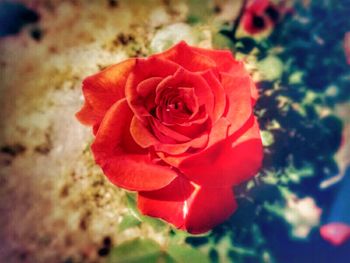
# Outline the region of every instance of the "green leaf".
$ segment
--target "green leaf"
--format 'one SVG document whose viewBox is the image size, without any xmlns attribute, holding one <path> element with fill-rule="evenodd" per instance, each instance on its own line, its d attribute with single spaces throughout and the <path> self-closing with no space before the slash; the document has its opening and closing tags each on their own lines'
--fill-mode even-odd
<svg viewBox="0 0 350 263">
<path fill-rule="evenodd" d="M 193 235 L 185 231 L 174 228 L 172 228 L 173 236 L 172 234 L 170 242 L 173 244 L 177 244 L 185 242 L 186 239 L 189 238 L 201 238 L 208 237 L 210 232 L 205 232 L 207 233 Z"/>
<path fill-rule="evenodd" d="M 160 231 L 160 230 L 164 229 L 167 225 L 165 222 L 159 219 L 146 216 L 142 215 L 138 210 L 137 206 L 136 197 L 134 194 L 130 193 L 126 193 L 126 197 L 127 205 L 133 217 L 140 222 L 149 224 L 150 225 L 156 230 Z M 127 224 L 126 221 L 125 224 Z"/>
<path fill-rule="evenodd" d="M 254 39 L 248 37 L 244 37 L 239 39 L 238 40 L 236 44 L 236 50 L 240 52 L 245 54 L 249 54 L 256 46 L 256 43 Z"/>
<path fill-rule="evenodd" d="M 170 255 L 165 252 L 164 252 L 157 262 L 158 263 L 177 263 Z"/>
<path fill-rule="evenodd" d="M 301 71 L 297 71 L 295 72 L 291 74 L 290 73 L 289 79 L 289 83 L 292 84 L 300 84 L 302 83 L 303 75 L 304 73 Z"/>
<path fill-rule="evenodd" d="M 147 216 L 142 216 L 142 221 L 149 224 L 150 225 L 156 230 L 159 231 L 163 230 L 164 228 L 168 226 L 165 222 L 159 219 Z"/>
<path fill-rule="evenodd" d="M 166 255 L 164 253 L 161 249 L 160 245 L 154 241 L 149 239 L 135 239 L 123 243 L 120 245 L 112 249 L 110 254 L 107 260 L 108 263 L 150 263 L 167 262 L 171 262 L 171 259 Z"/>
<path fill-rule="evenodd" d="M 274 138 L 272 133 L 268 131 L 264 130 L 262 130 L 261 133 L 262 142 L 264 146 L 269 146 L 273 144 L 274 142 Z"/>
<path fill-rule="evenodd" d="M 283 72 L 283 64 L 281 60 L 276 56 L 271 56 L 273 55 L 269 56 L 263 60 L 259 62 L 258 67 L 259 70 L 265 80 L 269 80 L 272 81 L 280 78 Z"/>
<path fill-rule="evenodd" d="M 137 226 L 141 224 L 141 221 L 133 215 L 131 214 L 132 215 L 127 215 L 123 216 L 122 221 L 120 223 L 118 228 L 120 232 L 121 232 L 127 229 Z"/>
<path fill-rule="evenodd" d="M 139 211 L 138 210 L 137 205 L 136 198 L 135 194 L 129 193 L 127 191 L 125 195 L 128 209 L 129 209 L 133 216 L 141 221 L 141 217 L 142 217 Z"/>
<path fill-rule="evenodd" d="M 213 46 L 218 49 L 234 49 L 234 46 L 232 42 L 228 37 L 218 33 L 219 34 L 213 34 L 212 38 Z"/>
<path fill-rule="evenodd" d="M 196 262 L 205 263 L 210 263 L 210 262 L 207 256 L 196 249 L 186 245 L 172 244 L 170 244 L 168 248 L 167 253 L 178 263 Z"/>
<path fill-rule="evenodd" d="M 211 1 L 205 0 L 206 1 L 200 0 L 189 0 L 188 3 L 189 11 L 188 22 L 192 24 L 198 23 L 200 22 L 207 21 L 210 16 L 212 16 L 212 12 L 211 5 L 212 5 Z"/>
</svg>

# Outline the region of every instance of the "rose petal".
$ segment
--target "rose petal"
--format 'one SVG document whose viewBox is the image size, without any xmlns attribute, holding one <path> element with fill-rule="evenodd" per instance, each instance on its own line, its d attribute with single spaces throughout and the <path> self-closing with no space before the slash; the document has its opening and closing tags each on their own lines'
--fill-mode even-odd
<svg viewBox="0 0 350 263">
<path fill-rule="evenodd" d="M 136 90 L 140 97 L 138 101 L 139 101 L 139 103 L 136 107 L 137 107 L 138 116 L 140 117 L 144 117 L 151 116 L 151 112 L 154 107 L 155 109 L 155 92 L 157 85 L 164 79 L 160 77 L 152 77 L 140 82 L 137 86 Z"/>
<path fill-rule="evenodd" d="M 241 61 L 237 61 L 233 56 L 231 51 L 227 50 L 220 50 L 204 49 L 196 47 L 192 47 L 193 51 L 197 53 L 205 56 L 208 57 L 214 61 L 215 61 L 218 71 L 223 73 L 227 73 L 235 76 L 239 76 L 246 75 L 248 74 L 244 67 L 243 63 Z"/>
<path fill-rule="evenodd" d="M 208 137 L 207 143 L 205 147 L 206 148 L 210 147 L 216 143 L 222 140 L 224 140 L 227 136 L 228 128 L 230 124 L 225 118 L 220 118 L 216 123 L 213 128 L 212 128 Z M 162 152 L 158 152 L 157 155 L 164 161 L 170 165 L 174 166 L 174 167 L 178 168 L 181 163 L 189 157 L 193 155 L 194 154 L 193 152 L 187 153 L 183 152 L 185 153 L 181 155 L 171 155 L 165 154 Z"/>
<path fill-rule="evenodd" d="M 212 71 L 207 71 L 202 73 L 203 77 L 211 88 L 214 98 L 213 120 L 214 123 L 218 118 L 220 118 L 221 117 L 225 109 L 226 103 L 226 98 L 224 89 L 219 81 Z"/>
<path fill-rule="evenodd" d="M 195 51 L 201 54 L 205 55 L 209 57 L 216 62 L 218 69 L 221 73 L 225 73 L 229 74 L 233 77 L 244 77 L 249 76 L 249 72 L 245 69 L 244 64 L 240 61 L 235 60 L 235 59 L 232 54 L 229 50 L 215 50 L 203 49 L 195 47 L 194 50 Z M 251 96 L 253 100 L 254 104 L 258 97 L 258 91 L 256 87 L 252 81 L 251 90 Z"/>
<path fill-rule="evenodd" d="M 137 87 L 137 91 L 140 96 L 145 97 L 149 96 L 150 94 L 154 93 L 157 86 L 163 79 L 160 77 L 154 77 L 146 79 L 145 80 L 140 82 Z"/>
<path fill-rule="evenodd" d="M 174 180 L 167 186 L 165 188 L 154 191 L 143 192 L 139 192 L 138 199 L 138 207 L 141 212 L 146 215 L 157 217 L 161 218 L 171 223 L 177 227 L 181 227 L 184 223 L 184 216 L 183 207 L 184 201 L 190 198 L 195 188 L 190 184 L 188 180 L 184 179 L 180 176 Z"/>
<path fill-rule="evenodd" d="M 160 83 L 157 88 L 157 95 L 162 93 L 163 90 L 169 87 L 193 87 L 198 101 L 199 106 L 204 105 L 206 107 L 208 114 L 212 115 L 213 110 L 214 106 L 214 99 L 213 94 L 210 87 L 201 74 L 191 72 L 183 68 L 179 68 L 173 76 L 165 79 Z M 158 97 L 158 102 L 160 99 Z"/>
<path fill-rule="evenodd" d="M 97 133 L 96 138 L 91 147 L 95 157 L 96 163 L 99 164 L 110 181 L 118 186 L 129 190 L 144 191 L 159 189 L 167 185 L 177 177 L 177 173 L 168 166 L 162 166 L 153 164 L 147 152 L 137 145 L 131 136 L 129 129 L 133 114 L 124 98 L 113 105 L 106 114 Z"/>
<path fill-rule="evenodd" d="M 152 123 L 152 128 L 158 132 L 159 132 L 165 136 L 165 137 L 169 137 L 174 140 L 175 140 L 176 144 L 178 142 L 187 142 L 191 140 L 191 138 L 184 135 L 162 124 L 159 120 L 155 119 L 153 119 L 151 123 Z"/>
<path fill-rule="evenodd" d="M 189 233 L 198 234 L 206 232 L 210 230 L 215 226 L 222 223 L 228 219 L 234 212 L 237 208 L 237 204 L 232 190 L 230 187 L 226 188 L 222 187 L 218 188 L 209 188 L 201 187 L 193 198 L 192 202 L 189 206 L 189 210 L 185 224 L 181 229 L 186 229 Z"/>
<path fill-rule="evenodd" d="M 231 188 L 205 188 L 194 185 L 185 179 L 179 177 L 163 189 L 147 192 L 140 192 L 138 198 L 138 207 L 143 214 L 163 219 L 169 222 L 178 228 L 184 229 L 193 234 L 197 234 L 206 232 L 227 219 L 236 209 L 237 205 Z"/>
<path fill-rule="evenodd" d="M 259 93 L 257 88 L 255 84 L 251 78 L 249 79 L 251 80 L 250 83 L 251 99 L 252 105 L 253 106 L 255 105 L 257 100 L 259 97 Z"/>
<path fill-rule="evenodd" d="M 205 147 L 208 141 L 208 134 L 203 134 L 188 142 L 181 143 L 175 144 L 165 144 L 155 145 L 154 149 L 158 152 L 163 152 L 167 154 L 176 155 L 182 154 L 189 150 L 191 148 L 194 150 L 200 149 Z"/>
<path fill-rule="evenodd" d="M 135 67 L 131 73 L 130 73 L 127 81 L 125 90 L 126 94 L 126 98 L 130 107 L 136 116 L 140 118 L 144 116 L 150 116 L 149 111 L 145 107 L 145 103 L 143 95 L 138 93 L 141 88 L 137 86 L 144 82 L 148 79 L 155 78 L 155 77 L 164 79 L 169 76 L 174 74 L 179 67 L 180 66 L 170 61 L 165 60 L 154 56 L 144 59 L 136 59 Z"/>
<path fill-rule="evenodd" d="M 163 126 L 156 120 L 150 120 L 150 124 L 145 124 L 138 119 L 134 116 L 132 120 L 130 128 L 130 132 L 135 141 L 142 147 L 145 148 L 152 146 L 164 144 L 176 144 L 179 142 L 186 142 L 190 141 L 190 138 L 186 137 L 171 130 Z"/>
<path fill-rule="evenodd" d="M 204 148 L 208 141 L 208 134 L 203 134 L 194 139 L 187 142 L 181 143 L 174 143 L 170 140 L 169 142 L 161 142 L 156 136 L 151 133 L 149 128 L 144 125 L 138 118 L 134 117 L 131 123 L 131 127 L 130 131 L 134 139 L 141 147 L 146 148 L 153 146 L 154 150 L 158 152 L 162 152 L 170 154 L 181 154 L 185 152 L 190 148 Z M 164 135 L 164 139 L 172 139 Z"/>
<path fill-rule="evenodd" d="M 76 116 L 77 118 L 82 124 L 90 126 L 94 126 L 93 127 L 94 134 L 96 134 L 100 123 L 103 117 L 103 115 L 102 114 L 95 111 L 87 101 L 86 100 L 83 106 L 80 111 L 76 113 Z"/>
<path fill-rule="evenodd" d="M 179 161 L 178 168 L 189 180 L 193 181 L 197 184 L 205 186 L 228 186 L 240 183 L 254 176 L 261 166 L 263 155 L 263 149 L 258 124 L 252 116 L 250 120 L 241 129 L 232 135 L 208 147 L 203 151 L 188 156 Z M 209 141 L 213 140 L 212 138 L 213 134 L 210 134 L 211 137 Z M 165 159 L 168 163 L 170 161 Z"/>
<path fill-rule="evenodd" d="M 203 71 L 211 68 L 215 68 L 216 64 L 210 57 L 202 55 L 193 51 L 194 47 L 188 46 L 183 40 L 176 45 L 168 50 L 162 53 L 154 55 L 155 56 L 172 61 L 180 65 L 184 68 L 190 71 L 194 72 Z"/>
<path fill-rule="evenodd" d="M 153 134 L 151 132 L 148 126 L 147 128 L 144 123 L 140 121 L 135 115 L 132 119 L 130 126 L 130 133 L 133 138 L 136 142 L 139 145 L 143 148 L 147 148 L 160 143 L 159 139 Z"/>
<path fill-rule="evenodd" d="M 233 56 L 231 51 L 227 50 L 216 50 L 204 49 L 196 47 L 193 47 L 193 50 L 198 53 L 209 57 L 215 62 L 220 73 L 225 73 L 229 74 L 233 77 L 242 77 L 249 76 L 249 72 L 245 69 L 244 65 L 241 61 L 237 61 Z M 258 97 L 258 92 L 253 82 L 253 85 L 251 85 L 251 94 L 254 104 Z"/>
<path fill-rule="evenodd" d="M 188 137 L 192 139 L 196 138 L 198 135 L 210 130 L 211 122 L 208 115 L 205 111 L 201 109 L 197 115 L 195 120 L 191 120 L 187 122 L 185 122 L 181 124 L 172 124 L 162 123 L 166 126 L 169 127 L 173 130 Z"/>
<path fill-rule="evenodd" d="M 222 84 L 224 88 L 227 98 L 226 111 L 224 115 L 231 124 L 229 131 L 229 136 L 235 132 L 243 126 L 247 121 L 251 117 L 252 113 L 251 90 L 252 81 L 249 76 L 241 77 L 232 77 L 231 75 L 223 73 L 222 76 Z"/>
<path fill-rule="evenodd" d="M 164 87 L 163 89 L 158 91 L 155 102 L 157 103 L 156 116 L 164 123 L 170 125 L 175 124 L 188 123 L 197 113 L 199 108 L 198 104 L 198 100 L 193 87 Z"/>
<path fill-rule="evenodd" d="M 135 59 L 130 59 L 115 65 L 111 66 L 100 72 L 87 78 L 83 82 L 83 91 L 86 102 L 81 110 L 75 115 L 83 124 L 90 125 L 94 125 L 98 127 L 107 110 L 117 101 L 125 96 L 124 93 L 125 85 L 127 78 L 135 63 Z"/>
</svg>

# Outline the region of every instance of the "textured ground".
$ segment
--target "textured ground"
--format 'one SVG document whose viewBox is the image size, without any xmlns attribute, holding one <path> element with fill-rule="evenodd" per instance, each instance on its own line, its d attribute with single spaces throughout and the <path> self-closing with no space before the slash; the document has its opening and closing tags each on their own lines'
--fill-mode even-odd
<svg viewBox="0 0 350 263">
<path fill-rule="evenodd" d="M 103 243 L 119 244 L 125 240 L 138 236 L 150 236 L 162 243 L 164 237 L 146 225 L 122 232 L 117 231 L 122 216 L 128 213 L 125 198 L 125 192 L 112 186 L 104 177 L 99 168 L 94 165 L 89 147 L 92 137 L 90 130 L 77 122 L 74 114 L 82 105 L 81 79 L 111 64 L 132 56 L 141 56 L 150 53 L 150 46 L 157 50 L 162 39 L 162 35 L 151 42 L 156 32 L 169 25 L 185 21 L 188 13 L 188 4 L 179 1 L 69 1 L 23 1 L 41 14 L 41 19 L 38 24 L 27 26 L 17 35 L 0 39 L 0 149 L 0 262 L 99 262 L 104 259 L 97 254 Z M 232 2 L 218 1 L 219 6 L 223 7 L 217 17 L 228 19 L 233 15 Z M 203 45 L 210 45 L 204 29 Z M 190 42 L 192 37 L 190 31 L 181 34 L 187 34 Z M 177 31 L 173 27 L 169 32 Z M 190 29 L 183 25 L 185 31 Z"/>
<path fill-rule="evenodd" d="M 28 1 L 28 5 L 39 11 L 41 18 L 39 25 L 27 27 L 18 35 L 0 39 L 1 94 L 0 98 L 2 107 L 0 114 L 1 135 L 0 142 L 1 151 L 0 156 L 0 241 L 0 262 L 80 262 L 99 262 L 98 252 L 103 242 L 108 243 L 109 239 L 115 244 L 140 235 L 157 237 L 151 228 L 146 227 L 117 233 L 117 229 L 121 216 L 128 212 L 125 203 L 123 191 L 114 187 L 106 181 L 99 168 L 94 165 L 88 146 L 92 138 L 90 130 L 80 125 L 74 118 L 74 114 L 82 104 L 81 81 L 84 77 L 97 71 L 101 68 L 129 57 L 145 54 L 143 43 L 147 43 L 157 27 L 183 20 L 186 14 L 186 6 L 180 3 L 170 7 L 154 0 L 140 6 L 141 1 L 136 1 L 132 4 L 114 1 L 44 1 Z M 41 39 L 34 39 L 29 35 L 37 26 L 42 32 Z M 162 241 L 160 234 L 157 240 Z"/>
</svg>

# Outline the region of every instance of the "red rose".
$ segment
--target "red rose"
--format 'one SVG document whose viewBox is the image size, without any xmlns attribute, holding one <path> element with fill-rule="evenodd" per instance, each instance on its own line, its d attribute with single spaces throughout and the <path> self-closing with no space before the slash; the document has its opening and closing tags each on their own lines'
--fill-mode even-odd
<svg viewBox="0 0 350 263">
<path fill-rule="evenodd" d="M 257 34 L 265 31 L 270 29 L 276 25 L 280 18 L 280 12 L 279 8 L 268 0 L 251 0 L 248 4 L 246 9 L 242 18 L 242 22 L 244 30 L 250 34 Z"/>
<path fill-rule="evenodd" d="M 193 233 L 201 233 L 209 230 L 229 217 L 237 207 L 231 187 L 255 175 L 261 165 L 263 153 L 258 124 L 253 114 L 253 105 L 258 95 L 255 86 L 241 62 L 236 61 L 229 51 L 217 50 L 208 50 L 189 46 L 183 41 L 169 50 L 146 58 L 133 58 L 110 67 L 95 75 L 86 78 L 82 84 L 86 103 L 76 117 L 84 124 L 92 125 L 96 138 L 91 147 L 96 161 L 112 183 L 127 190 L 138 191 L 138 206 L 142 213 L 164 219 L 177 227 Z"/>
</svg>

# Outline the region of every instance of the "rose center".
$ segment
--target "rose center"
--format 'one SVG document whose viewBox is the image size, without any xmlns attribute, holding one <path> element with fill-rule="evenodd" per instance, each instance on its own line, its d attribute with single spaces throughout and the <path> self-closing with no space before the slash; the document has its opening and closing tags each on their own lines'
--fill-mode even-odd
<svg viewBox="0 0 350 263">
<path fill-rule="evenodd" d="M 168 105 L 167 106 L 167 111 L 174 110 L 182 110 L 183 108 L 183 103 L 181 102 L 174 102 L 176 103 L 171 103 Z"/>
</svg>

